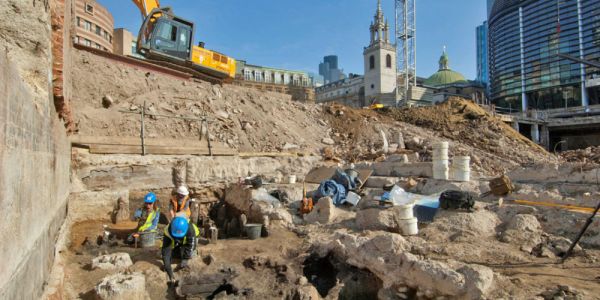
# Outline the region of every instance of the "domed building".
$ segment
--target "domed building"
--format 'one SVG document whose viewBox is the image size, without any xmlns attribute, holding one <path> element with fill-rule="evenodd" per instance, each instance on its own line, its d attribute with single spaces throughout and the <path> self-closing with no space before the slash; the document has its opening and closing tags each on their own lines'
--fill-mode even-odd
<svg viewBox="0 0 600 300">
<path fill-rule="evenodd" d="M 445 49 L 439 61 L 439 70 L 424 81 L 424 85 L 432 87 L 441 87 L 461 83 L 468 83 L 468 82 L 463 75 L 457 72 L 453 71 L 449 68 L 449 59 Z"/>
<path fill-rule="evenodd" d="M 449 66 L 449 58 L 445 48 L 439 60 L 439 70 L 428 78 L 421 82 L 422 86 L 432 91 L 433 95 L 432 100 L 433 104 L 447 100 L 448 97 L 455 96 L 470 99 L 479 104 L 488 104 L 485 95 L 485 88 L 482 84 L 475 81 L 467 80 L 461 73 L 451 70 Z"/>
</svg>

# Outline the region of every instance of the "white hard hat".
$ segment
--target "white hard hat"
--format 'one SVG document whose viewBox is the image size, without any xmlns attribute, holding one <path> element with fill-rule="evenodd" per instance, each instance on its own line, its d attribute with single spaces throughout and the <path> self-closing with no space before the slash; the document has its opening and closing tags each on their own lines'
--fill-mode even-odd
<svg viewBox="0 0 600 300">
<path fill-rule="evenodd" d="M 182 195 L 186 196 L 190 194 L 189 193 L 188 189 L 184 186 L 179 186 L 177 189 L 176 193 Z"/>
</svg>

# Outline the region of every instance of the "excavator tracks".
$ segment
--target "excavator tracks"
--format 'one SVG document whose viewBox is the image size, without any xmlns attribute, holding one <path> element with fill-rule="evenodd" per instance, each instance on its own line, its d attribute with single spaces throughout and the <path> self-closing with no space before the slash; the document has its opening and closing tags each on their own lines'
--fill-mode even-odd
<svg viewBox="0 0 600 300">
<path fill-rule="evenodd" d="M 232 83 L 230 81 L 197 71 L 191 68 L 179 65 L 174 63 L 163 61 L 148 59 L 141 59 L 133 57 L 120 55 L 90 47 L 78 44 L 73 44 L 76 49 L 84 51 L 112 60 L 151 71 L 175 77 L 180 79 L 187 80 L 194 78 L 214 84 Z"/>
</svg>

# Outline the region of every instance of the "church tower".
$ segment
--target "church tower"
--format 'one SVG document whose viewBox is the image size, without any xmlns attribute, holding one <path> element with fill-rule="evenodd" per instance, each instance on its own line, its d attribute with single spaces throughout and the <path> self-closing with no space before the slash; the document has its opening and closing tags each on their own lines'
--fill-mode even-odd
<svg viewBox="0 0 600 300">
<path fill-rule="evenodd" d="M 365 99 L 368 105 L 374 102 L 383 104 L 387 106 L 394 106 L 396 103 L 396 89 L 397 83 L 396 60 L 396 53 L 394 45 L 390 43 L 389 34 L 389 23 L 385 18 L 381 6 L 381 0 L 378 0 L 377 10 L 373 21 L 370 26 L 370 45 L 364 49 L 364 59 Z"/>
</svg>

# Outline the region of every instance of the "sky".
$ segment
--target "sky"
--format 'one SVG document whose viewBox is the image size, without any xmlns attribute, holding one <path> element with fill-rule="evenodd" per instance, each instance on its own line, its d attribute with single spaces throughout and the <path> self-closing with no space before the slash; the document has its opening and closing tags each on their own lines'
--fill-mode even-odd
<svg viewBox="0 0 600 300">
<path fill-rule="evenodd" d="M 340 67 L 347 73 L 363 74 L 363 49 L 370 43 L 369 25 L 375 13 L 378 0 L 186 0 L 161 0 L 161 6 L 172 6 L 176 15 L 195 22 L 195 45 L 200 41 L 206 42 L 206 47 L 252 64 L 318 73 L 318 65 L 326 55 L 338 55 Z M 486 19 L 486 0 L 416 0 L 417 36 L 417 76 L 427 77 L 437 71 L 439 58 L 445 45 L 450 59 L 450 68 L 463 74 L 468 79 L 476 79 L 476 27 Z M 142 21 L 140 13 L 133 2 L 120 0 L 96 0 L 113 14 L 115 28 L 125 28 L 137 35 Z M 393 31 L 394 15 L 394 0 L 382 0 L 383 9 Z"/>
</svg>

